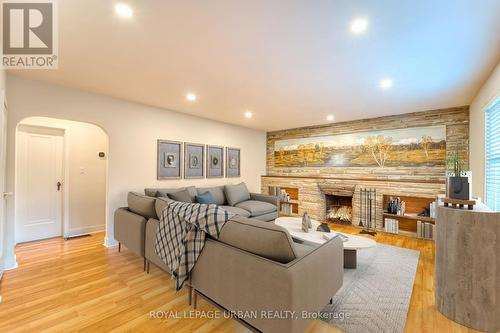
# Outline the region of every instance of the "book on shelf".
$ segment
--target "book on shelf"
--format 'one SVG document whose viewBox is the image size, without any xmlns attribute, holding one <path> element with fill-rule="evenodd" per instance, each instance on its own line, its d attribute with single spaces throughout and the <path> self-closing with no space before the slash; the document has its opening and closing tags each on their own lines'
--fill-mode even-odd
<svg viewBox="0 0 500 333">
<path fill-rule="evenodd" d="M 388 233 L 393 233 L 398 234 L 399 232 L 399 220 L 391 218 L 385 218 L 384 221 L 384 231 Z"/>
<path fill-rule="evenodd" d="M 270 195 L 276 196 L 279 198 L 280 202 L 289 202 L 291 199 L 291 197 L 289 193 L 287 193 L 285 189 L 281 189 L 280 187 L 273 187 L 275 186 L 271 187 L 270 186 L 269 191 Z"/>
<path fill-rule="evenodd" d="M 293 213 L 293 208 L 292 204 L 284 203 L 283 202 L 280 206 L 280 212 L 283 214 L 288 215 L 292 215 Z"/>
<path fill-rule="evenodd" d="M 406 212 L 402 215 L 404 216 L 413 217 L 417 217 L 418 215 L 417 213 L 407 212 Z"/>
<path fill-rule="evenodd" d="M 431 240 L 436 238 L 435 225 L 431 223 L 427 222 L 421 222 L 421 220 L 417 221 L 417 236 L 418 238 L 427 239 Z"/>
</svg>

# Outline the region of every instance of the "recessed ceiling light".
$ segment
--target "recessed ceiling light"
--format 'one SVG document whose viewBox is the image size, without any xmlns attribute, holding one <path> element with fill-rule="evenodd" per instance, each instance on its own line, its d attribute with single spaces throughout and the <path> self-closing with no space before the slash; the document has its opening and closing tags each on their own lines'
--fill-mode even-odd
<svg viewBox="0 0 500 333">
<path fill-rule="evenodd" d="M 133 13 L 133 11 L 131 7 L 127 5 L 122 3 L 119 3 L 115 5 L 115 10 L 118 15 L 125 18 L 129 18 L 132 17 Z"/>
<path fill-rule="evenodd" d="M 194 93 L 190 93 L 186 94 L 186 99 L 191 102 L 192 102 L 196 101 L 197 97 Z"/>
<path fill-rule="evenodd" d="M 327 121 L 333 121 L 334 120 L 334 116 L 333 115 L 329 115 L 326 117 Z"/>
<path fill-rule="evenodd" d="M 393 80 L 388 78 L 386 79 L 384 79 L 379 82 L 379 87 L 385 89 L 391 88 L 393 85 Z"/>
<path fill-rule="evenodd" d="M 366 31 L 368 26 L 368 21 L 364 18 L 358 18 L 356 19 L 355 19 L 351 22 L 350 27 L 351 32 L 355 34 L 360 34 Z"/>
<path fill-rule="evenodd" d="M 248 119 L 252 118 L 253 115 L 252 112 L 248 111 L 244 113 L 245 118 L 249 118 Z"/>
</svg>

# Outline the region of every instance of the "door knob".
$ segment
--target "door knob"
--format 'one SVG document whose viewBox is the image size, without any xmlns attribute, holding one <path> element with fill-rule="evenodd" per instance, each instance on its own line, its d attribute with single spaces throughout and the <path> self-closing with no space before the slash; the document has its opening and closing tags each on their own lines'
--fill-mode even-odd
<svg viewBox="0 0 500 333">
<path fill-rule="evenodd" d="M 12 196 L 13 194 L 13 192 L 3 192 L 3 197 L 5 198 L 9 196 Z"/>
<path fill-rule="evenodd" d="M 62 185 L 62 183 L 61 182 L 57 182 L 56 186 L 57 184 L 57 191 L 60 191 L 60 189 Z"/>
</svg>

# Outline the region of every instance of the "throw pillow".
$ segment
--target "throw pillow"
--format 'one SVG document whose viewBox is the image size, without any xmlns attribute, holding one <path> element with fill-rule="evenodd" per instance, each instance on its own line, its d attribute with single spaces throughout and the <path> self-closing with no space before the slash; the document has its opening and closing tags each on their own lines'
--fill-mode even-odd
<svg viewBox="0 0 500 333">
<path fill-rule="evenodd" d="M 225 192 L 229 205 L 233 206 L 241 202 L 245 201 L 250 200 L 250 194 L 247 188 L 245 183 L 244 182 L 236 185 L 225 185 Z"/>
<path fill-rule="evenodd" d="M 198 194 L 196 195 L 202 194 L 206 192 L 210 192 L 212 195 L 214 199 L 216 205 L 224 205 L 227 203 L 226 198 L 224 194 L 224 186 L 218 186 L 214 187 L 210 187 L 198 188 Z"/>
<path fill-rule="evenodd" d="M 208 191 L 204 193 L 196 196 L 195 199 L 197 203 L 204 204 L 214 204 L 216 203 L 214 198 L 212 194 Z"/>
<path fill-rule="evenodd" d="M 138 193 L 133 192 L 129 192 L 127 197 L 128 205 L 129 210 L 134 213 L 138 214 L 146 218 L 146 219 L 151 218 L 156 218 L 156 213 L 154 208 L 155 202 L 155 198 L 142 195 Z"/>
<path fill-rule="evenodd" d="M 191 203 L 193 202 L 189 193 L 187 189 L 181 191 L 173 193 L 168 193 L 168 197 L 173 200 L 183 202 Z"/>
<path fill-rule="evenodd" d="M 171 201 L 172 200 L 166 197 L 160 197 L 155 200 L 155 210 L 159 221 L 161 219 L 162 213 L 169 201 Z"/>
</svg>

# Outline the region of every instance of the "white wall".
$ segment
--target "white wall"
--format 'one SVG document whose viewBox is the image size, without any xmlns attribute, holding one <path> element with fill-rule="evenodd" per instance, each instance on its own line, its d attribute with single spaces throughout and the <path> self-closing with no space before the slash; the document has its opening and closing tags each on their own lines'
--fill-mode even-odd
<svg viewBox="0 0 500 333">
<path fill-rule="evenodd" d="M 63 189 L 65 194 L 64 203 L 64 235 L 69 236 L 105 230 L 106 202 L 106 160 L 98 156 L 98 152 L 105 152 L 107 157 L 107 136 L 101 128 L 95 125 L 88 123 L 41 117 L 32 117 L 23 120 L 20 124 L 47 127 L 65 130 L 65 158 L 64 165 L 65 173 Z"/>
<path fill-rule="evenodd" d="M 113 213 L 119 207 L 126 205 L 126 195 L 128 191 L 143 191 L 144 187 L 170 187 L 192 185 L 213 185 L 245 181 L 251 191 L 260 191 L 260 176 L 265 173 L 266 144 L 266 132 L 258 131 L 157 108 L 128 102 L 108 97 L 8 75 L 7 83 L 10 114 L 8 124 L 8 146 L 7 189 L 13 192 L 15 173 L 14 162 L 15 140 L 15 130 L 18 123 L 23 119 L 34 116 L 42 116 L 93 123 L 105 130 L 109 138 L 108 165 L 108 184 L 107 245 L 117 244 L 113 238 Z M 231 179 L 165 180 L 161 181 L 156 180 L 156 139 L 167 139 L 237 147 L 241 147 L 241 178 Z M 14 258 L 13 241 L 14 202 L 8 200 L 6 236 L 9 242 L 6 246 L 6 257 Z"/>
<path fill-rule="evenodd" d="M 473 178 L 472 191 L 474 196 L 481 197 L 485 201 L 485 184 L 484 186 L 485 176 L 484 172 L 485 166 L 485 110 L 496 98 L 500 96 L 500 62 L 493 71 L 486 82 L 480 89 L 473 100 L 470 106 L 470 164 Z"/>
</svg>

